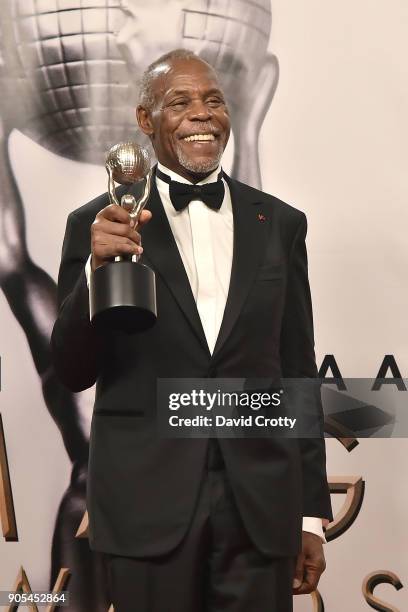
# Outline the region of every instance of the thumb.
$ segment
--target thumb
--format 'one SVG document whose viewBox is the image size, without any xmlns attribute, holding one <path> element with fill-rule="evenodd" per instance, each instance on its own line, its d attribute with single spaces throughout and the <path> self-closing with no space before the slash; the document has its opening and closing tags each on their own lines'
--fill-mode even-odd
<svg viewBox="0 0 408 612">
<path fill-rule="evenodd" d="M 303 582 L 304 570 L 304 566 L 305 556 L 303 552 L 300 552 L 297 558 L 293 583 L 293 587 L 294 589 L 298 589 L 301 585 Z"/>
<path fill-rule="evenodd" d="M 147 223 L 152 218 L 152 214 L 150 210 L 145 209 L 141 211 L 140 217 L 137 226 L 138 228 L 141 227 Z"/>
<path fill-rule="evenodd" d="M 130 225 L 131 227 L 136 229 L 137 230 L 148 222 L 152 217 L 152 212 L 146 209 L 142 209 L 141 213 L 136 223 L 136 217 L 131 217 L 130 221 Z"/>
</svg>

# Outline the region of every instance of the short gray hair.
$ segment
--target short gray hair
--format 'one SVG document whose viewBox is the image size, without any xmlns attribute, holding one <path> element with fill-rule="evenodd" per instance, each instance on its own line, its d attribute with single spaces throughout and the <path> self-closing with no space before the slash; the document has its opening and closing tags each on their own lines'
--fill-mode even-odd
<svg viewBox="0 0 408 612">
<path fill-rule="evenodd" d="M 140 106 L 150 111 L 154 108 L 155 101 L 153 87 L 153 81 L 157 76 L 156 71 L 159 66 L 170 63 L 174 60 L 182 59 L 189 60 L 193 59 L 201 61 L 213 69 L 213 67 L 191 50 L 180 48 L 171 51 L 161 56 L 147 67 L 142 76 L 139 83 L 139 98 L 138 102 Z"/>
</svg>

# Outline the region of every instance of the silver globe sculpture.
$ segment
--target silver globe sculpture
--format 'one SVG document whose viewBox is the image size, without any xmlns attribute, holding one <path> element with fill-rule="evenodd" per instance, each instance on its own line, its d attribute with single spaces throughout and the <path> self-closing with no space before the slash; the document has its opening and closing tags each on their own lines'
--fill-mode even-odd
<svg viewBox="0 0 408 612">
<path fill-rule="evenodd" d="M 189 47 L 218 70 L 232 112 L 240 102 L 240 89 L 252 87 L 266 58 L 271 26 L 270 0 L 167 0 L 145 3 L 135 0 L 3 0 L 0 26 L 1 84 L 3 89 L 1 115 L 10 127 L 16 127 L 35 141 L 53 152 L 72 159 L 103 164 L 104 153 L 116 142 L 135 138 L 146 147 L 146 139 L 136 127 L 134 111 L 137 101 L 137 81 L 143 69 L 160 55 L 176 47 Z M 148 42 L 144 46 L 143 61 L 133 58 L 132 51 L 134 40 L 146 24 L 143 35 Z M 161 22 L 161 8 L 172 12 L 178 31 L 166 32 L 166 23 Z M 156 19 L 158 28 L 152 27 Z"/>
<path fill-rule="evenodd" d="M 106 167 L 111 170 L 113 180 L 121 184 L 126 185 L 132 184 L 145 178 L 150 169 L 150 159 L 147 151 L 136 144 L 132 142 L 123 142 L 115 145 L 109 150 L 106 159 Z"/>
</svg>

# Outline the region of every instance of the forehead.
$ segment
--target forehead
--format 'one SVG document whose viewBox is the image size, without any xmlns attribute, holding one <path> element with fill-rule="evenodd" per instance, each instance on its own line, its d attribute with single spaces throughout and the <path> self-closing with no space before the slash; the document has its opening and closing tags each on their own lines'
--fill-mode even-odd
<svg viewBox="0 0 408 612">
<path fill-rule="evenodd" d="M 217 89 L 222 90 L 217 75 L 213 69 L 205 63 L 199 60 L 191 59 L 193 60 L 182 60 L 174 61 L 159 68 L 156 77 L 153 82 L 153 90 L 156 98 L 166 96 L 176 90 L 181 90 L 190 92 L 212 90 Z"/>
</svg>

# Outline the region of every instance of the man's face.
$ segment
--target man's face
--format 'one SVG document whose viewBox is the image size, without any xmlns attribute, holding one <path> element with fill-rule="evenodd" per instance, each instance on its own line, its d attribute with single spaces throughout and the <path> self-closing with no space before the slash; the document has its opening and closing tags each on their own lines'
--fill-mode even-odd
<svg viewBox="0 0 408 612">
<path fill-rule="evenodd" d="M 153 83 L 155 102 L 153 110 L 148 113 L 152 143 L 158 160 L 167 167 L 188 179 L 207 174 L 217 167 L 229 138 L 230 122 L 227 106 L 215 73 L 208 65 L 197 59 L 178 59 L 161 67 Z"/>
</svg>

